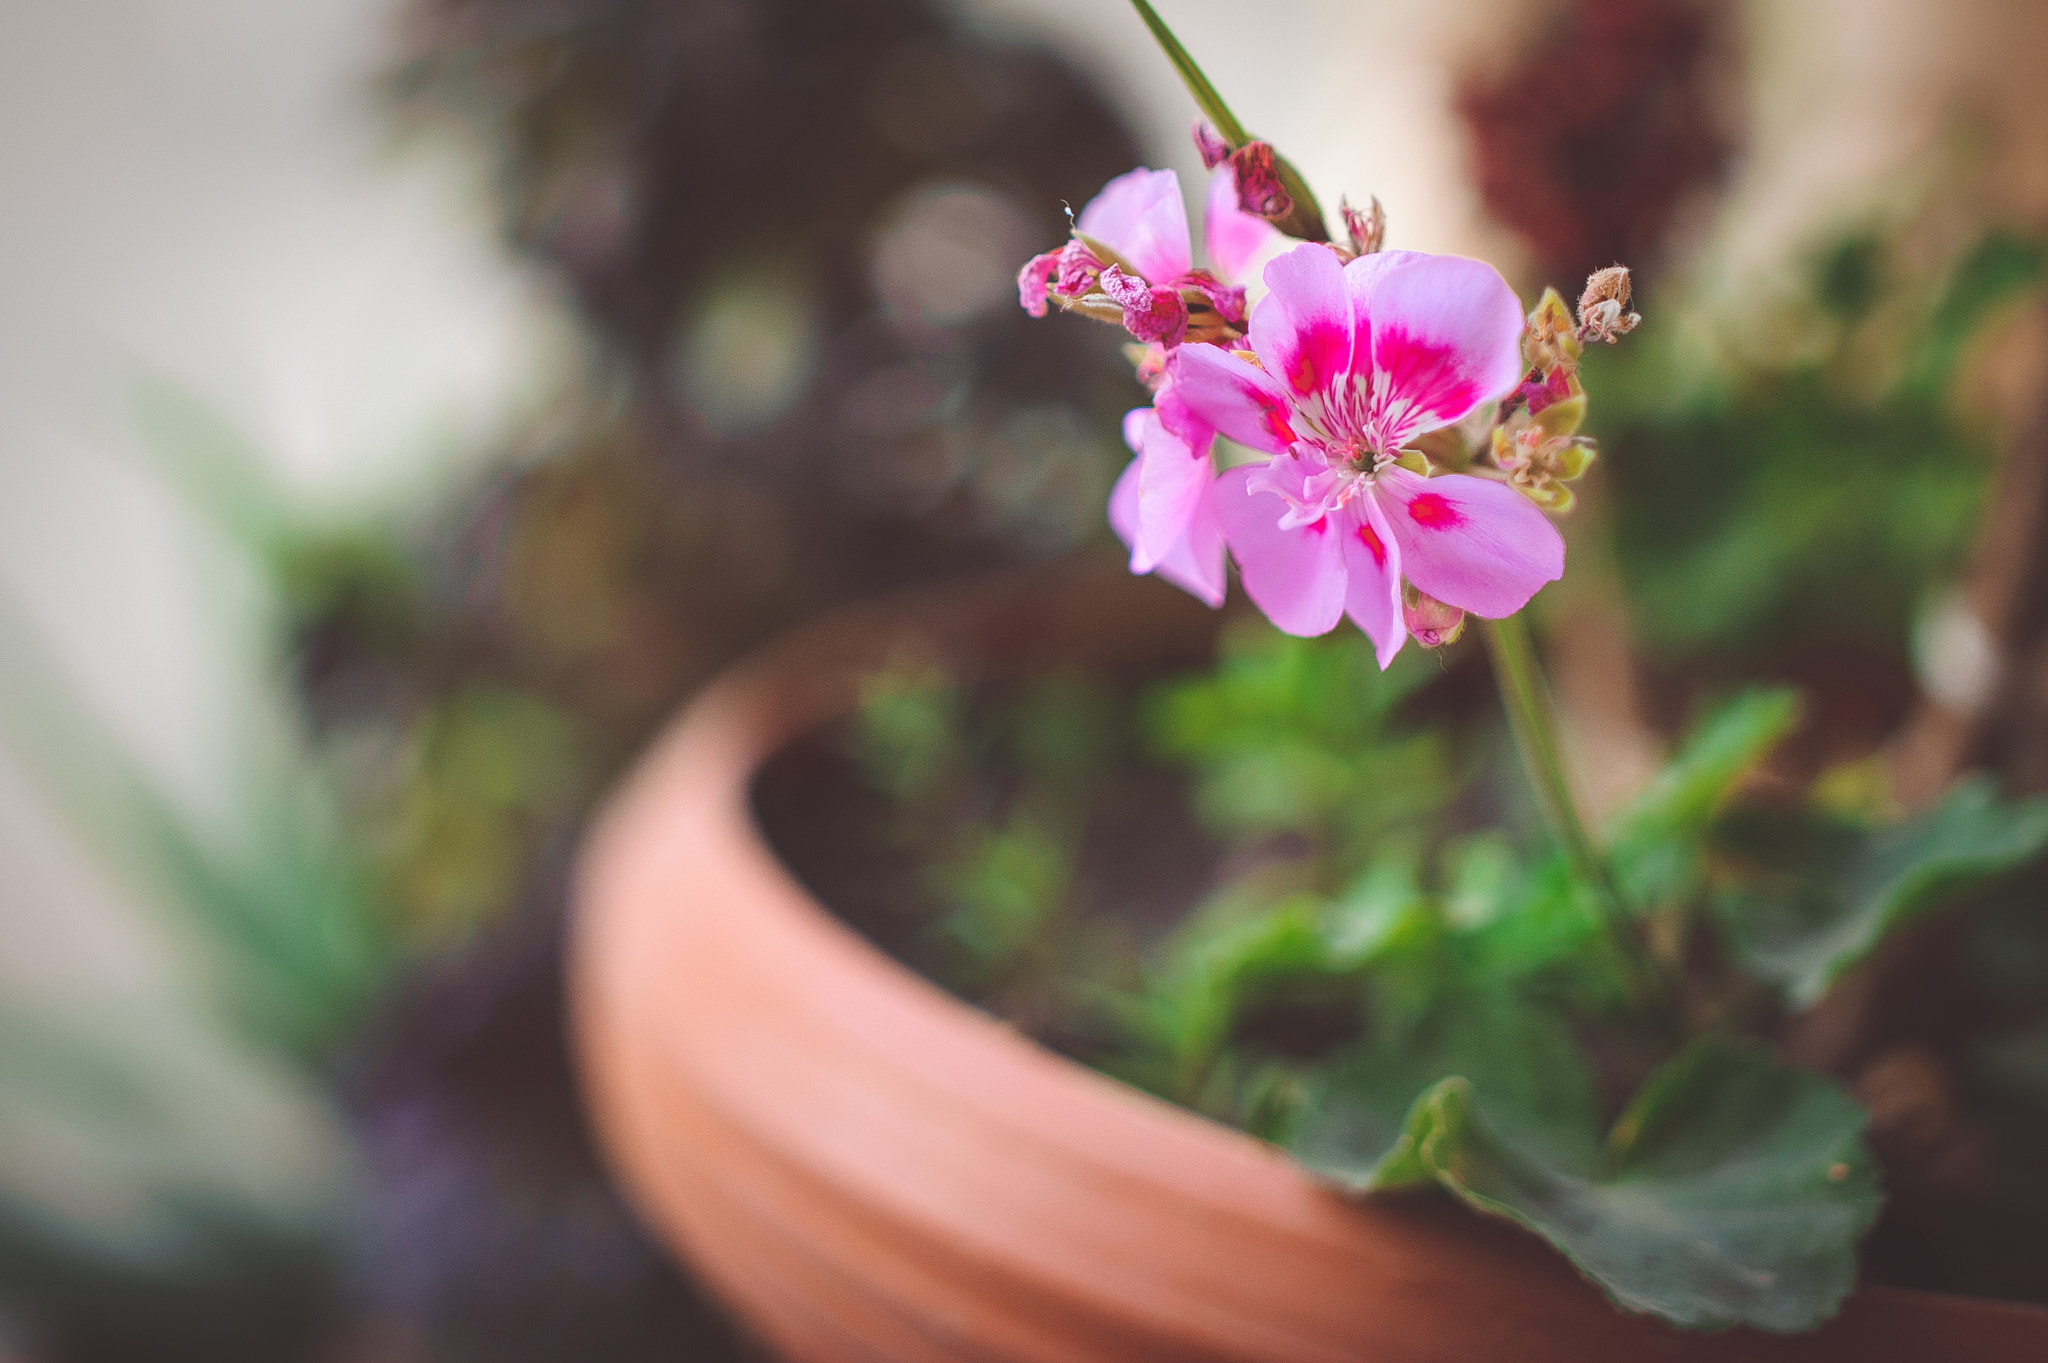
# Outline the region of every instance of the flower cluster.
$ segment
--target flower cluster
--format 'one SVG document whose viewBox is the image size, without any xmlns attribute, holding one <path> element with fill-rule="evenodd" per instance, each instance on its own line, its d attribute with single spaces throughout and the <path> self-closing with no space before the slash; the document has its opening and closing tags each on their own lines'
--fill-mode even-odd
<svg viewBox="0 0 2048 1363">
<path fill-rule="evenodd" d="M 1589 283 L 1576 321 L 1553 289 L 1529 316 L 1493 266 L 1461 257 L 1383 250 L 1384 213 L 1343 208 L 1348 245 L 1285 239 L 1269 221 L 1295 211 L 1264 143 L 1231 149 L 1204 126 L 1196 140 L 1212 170 L 1203 233 L 1215 273 L 1193 268 L 1184 207 L 1173 171 L 1135 170 L 1112 181 L 1082 212 L 1065 247 L 1034 258 L 1020 274 L 1020 302 L 1036 316 L 1057 305 L 1122 325 L 1140 342 L 1139 375 L 1153 390 L 1153 403 L 1127 414 L 1123 434 L 1135 457 L 1112 489 L 1108 514 L 1138 573 L 1156 572 L 1214 606 L 1224 600 L 1227 557 L 1236 562 L 1247 594 L 1281 630 L 1321 635 L 1347 616 L 1371 638 L 1383 668 L 1411 637 L 1432 648 L 1456 639 L 1466 614 L 1507 617 L 1563 572 L 1564 540 L 1543 512 L 1568 509 L 1571 483 L 1592 461 L 1577 370 L 1584 342 L 1613 339 L 1634 327 L 1626 269 L 1601 270 Z M 1441 471 L 1415 442 L 1497 402 L 1487 464 Z M 1243 279 L 1262 257 L 1264 297 L 1248 309 Z M 1253 458 L 1219 468 L 1218 435 Z"/>
</svg>

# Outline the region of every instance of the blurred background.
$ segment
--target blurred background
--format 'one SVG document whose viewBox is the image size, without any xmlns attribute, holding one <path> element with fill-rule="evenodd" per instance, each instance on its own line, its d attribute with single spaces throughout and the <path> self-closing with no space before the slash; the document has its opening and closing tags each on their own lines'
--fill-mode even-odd
<svg viewBox="0 0 2048 1363">
<path fill-rule="evenodd" d="M 1013 274 L 1107 178 L 1142 161 L 1197 175 L 1188 101 L 1128 7 L 1106 0 L 85 0 L 0 4 L 0 1360 L 627 1360 L 742 1358 L 715 1313 L 637 1232 L 591 1154 L 561 1036 L 563 878 L 590 807 L 677 703 L 735 654 L 825 606 L 900 584 L 1104 546 L 1103 497 L 1124 459 L 1115 421 L 1141 398 L 1109 329 L 1023 316 Z M 2048 220 L 2048 11 L 2029 0 L 1284 0 L 1161 0 L 1160 9 L 1254 131 L 1278 143 L 1324 193 L 1385 202 L 1394 246 L 1490 257 L 1528 296 L 1619 259 L 1637 268 L 1645 328 L 1587 379 L 1605 454 L 1549 624 L 1581 781 L 1597 804 L 1641 778 L 1701 687 L 1742 675 L 1807 685 L 1811 764 L 1881 750 L 1908 796 L 1988 759 L 2019 789 L 2048 788 L 2047 323 L 2037 301 Z"/>
</svg>

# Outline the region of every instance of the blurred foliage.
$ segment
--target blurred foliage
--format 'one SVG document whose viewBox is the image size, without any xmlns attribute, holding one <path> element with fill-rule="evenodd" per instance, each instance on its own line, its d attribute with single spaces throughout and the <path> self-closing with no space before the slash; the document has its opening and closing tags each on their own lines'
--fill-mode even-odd
<svg viewBox="0 0 2048 1363">
<path fill-rule="evenodd" d="M 403 19 L 410 56 L 384 85 L 402 133 L 461 137 L 492 166 L 506 238 L 584 324 L 585 356 L 466 477 L 418 504 L 315 516 L 278 487 L 265 454 L 203 403 L 154 375 L 139 379 L 135 414 L 165 477 L 254 567 L 271 594 L 256 638 L 294 669 L 248 724 L 257 748 L 233 829 L 201 828 L 149 781 L 28 631 L 0 618 L 5 735 L 152 900 L 174 910 L 192 950 L 200 1009 L 222 998 L 235 1045 L 287 1054 L 286 1073 L 347 1090 L 369 1177 L 307 1217 L 201 1186 L 143 1196 L 194 1252 L 140 1268 L 58 1220 L 5 1221 L 1 1295 L 34 1337 L 83 1360 L 292 1358 L 333 1322 L 309 1307 L 280 1333 L 225 1339 L 145 1287 L 220 1271 L 211 1317 L 249 1319 L 330 1293 L 408 1360 L 730 1357 L 739 1346 L 639 1235 L 609 1190 L 576 1112 L 554 974 L 561 863 L 589 804 L 687 692 L 743 650 L 815 609 L 897 584 L 1065 550 L 1105 534 L 1099 507 L 1123 453 L 1114 420 L 1135 396 L 1107 334 L 1035 326 L 1014 307 L 1014 263 L 1065 230 L 1060 212 L 1138 159 L 1108 100 L 1045 48 L 987 37 L 931 0 L 676 0 L 414 0 Z M 963 960 L 1003 956 L 1060 883 L 1023 898 L 993 888 L 1053 871 L 1072 822 L 1052 803 L 962 854 L 948 872 L 962 912 L 940 944 Z M 94 1170 L 150 1128 L 77 1105 L 79 1169 Z M 1070 732 L 1067 713 L 1020 742 L 1050 781 Z M 25 1028 L 0 1035 L 0 1074 L 40 1053 Z M 117 1068 L 149 1052 L 138 1037 L 94 1038 Z M 82 1303 L 147 1344 L 88 1335 Z M 516 966 L 484 967 L 507 934 L 521 935 Z M 59 1102 L 23 1081 L 22 1102 Z M 0 1199 L 17 1176 L 0 1155 Z"/>
<path fill-rule="evenodd" d="M 1545 1236 L 1624 1306 L 1697 1328 L 1806 1329 L 1831 1313 L 1856 1279 L 1856 1247 L 1881 1205 L 1862 1109 L 1837 1082 L 1789 1063 L 1757 1040 L 1913 915 L 1978 894 L 2048 847 L 2048 802 L 2009 804 L 1968 783 L 1935 812 L 1904 822 L 1851 813 L 1838 779 L 1788 807 L 1745 792 L 1799 718 L 1798 696 L 1784 689 L 1743 692 L 1706 715 L 1652 780 L 1609 820 L 1606 841 L 1615 876 L 1680 988 L 1677 1015 L 1634 1002 L 1596 900 L 1550 847 L 1519 834 L 1495 717 L 1431 694 L 1451 674 L 1431 657 L 1381 675 L 1360 635 L 1299 641 L 1250 623 L 1228 630 L 1214 669 L 1126 694 L 1068 675 L 987 694 L 967 693 L 931 660 L 906 657 L 867 682 L 851 745 L 892 840 L 917 869 L 891 944 L 949 987 L 1111 1074 L 1288 1147 L 1311 1168 L 1353 1192 L 1432 1185 Z M 1150 833 L 1206 867 L 1206 884 L 1173 906 L 1138 903 L 1089 879 L 1091 828 L 1130 800 L 1149 800 Z M 2017 1039 L 1997 1054 L 2007 1076 L 2033 1072 Z M 1055 761 L 1024 734 L 1062 734 Z"/>
<path fill-rule="evenodd" d="M 1857 651 L 1904 658 L 1911 619 L 1963 565 L 1993 464 L 1996 429 L 1988 414 L 1956 407 L 1955 379 L 1971 347 L 2041 280 L 2042 243 L 1996 230 L 1984 235 L 1931 274 L 1912 257 L 1907 230 L 1851 232 L 1810 258 L 1790 299 L 1747 302 L 1716 337 L 1702 337 L 1682 298 L 1659 298 L 1628 347 L 1597 348 L 1587 361 L 1587 385 L 1601 394 L 1593 418 L 1611 488 L 1614 544 L 1636 641 L 1656 660 L 1710 662 L 1717 675 L 1737 675 L 1799 655 Z"/>
</svg>

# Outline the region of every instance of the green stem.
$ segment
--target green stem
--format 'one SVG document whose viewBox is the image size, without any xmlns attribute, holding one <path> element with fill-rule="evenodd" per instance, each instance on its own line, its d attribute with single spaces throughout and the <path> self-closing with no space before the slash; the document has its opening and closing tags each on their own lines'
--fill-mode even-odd
<svg viewBox="0 0 2048 1363">
<path fill-rule="evenodd" d="M 1132 0 L 1133 6 L 1173 65 L 1200 109 L 1224 140 L 1234 149 L 1253 140 L 1222 100 L 1220 95 L 1178 39 L 1146 0 Z"/>
<path fill-rule="evenodd" d="M 1200 110 L 1229 146 L 1235 150 L 1254 140 L 1223 100 L 1206 75 L 1147 0 L 1131 0 L 1134 7 L 1174 67 Z M 1276 153 L 1276 171 L 1294 206 L 1287 218 L 1274 223 L 1283 233 L 1302 240 L 1327 241 L 1329 234 L 1320 206 L 1299 170 Z"/>
<path fill-rule="evenodd" d="M 1616 947 L 1621 952 L 1637 1002 L 1647 1006 L 1673 1006 L 1673 995 L 1635 917 L 1630 914 L 1580 814 L 1567 779 L 1552 706 L 1526 622 L 1520 614 L 1483 622 L 1498 689 L 1521 757 L 1546 820 L 1562 848 L 1576 879 L 1592 889 Z"/>
</svg>

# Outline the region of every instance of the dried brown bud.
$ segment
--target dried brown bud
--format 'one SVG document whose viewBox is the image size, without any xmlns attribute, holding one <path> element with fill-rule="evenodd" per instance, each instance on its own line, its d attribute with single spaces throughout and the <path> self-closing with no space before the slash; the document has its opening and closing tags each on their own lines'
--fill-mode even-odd
<svg viewBox="0 0 2048 1363">
<path fill-rule="evenodd" d="M 1350 206 L 1347 200 L 1340 199 L 1340 213 L 1345 224 L 1354 255 L 1375 254 L 1383 249 L 1386 229 L 1386 218 L 1384 209 L 1377 197 L 1373 195 L 1369 211 L 1362 211 Z"/>
<path fill-rule="evenodd" d="M 1240 210 L 1271 220 L 1285 219 L 1293 210 L 1293 200 L 1281 181 L 1273 148 L 1270 143 L 1254 141 L 1230 153 L 1229 160 L 1235 175 Z"/>
<path fill-rule="evenodd" d="M 1631 296 L 1631 278 L 1627 266 L 1615 265 L 1594 272 L 1589 278 L 1578 304 L 1578 335 L 1581 340 L 1597 340 L 1612 343 L 1620 336 L 1633 330 L 1641 320 L 1639 314 L 1627 311 Z"/>
</svg>

